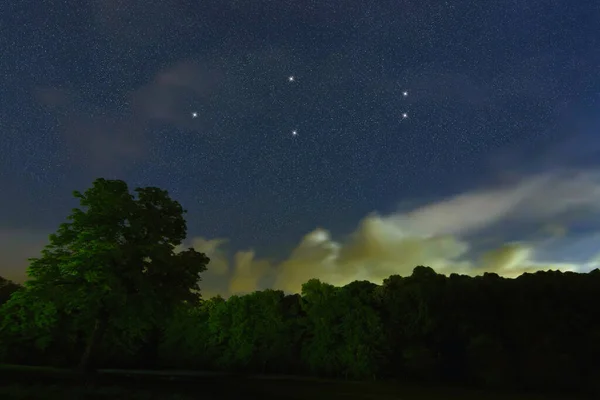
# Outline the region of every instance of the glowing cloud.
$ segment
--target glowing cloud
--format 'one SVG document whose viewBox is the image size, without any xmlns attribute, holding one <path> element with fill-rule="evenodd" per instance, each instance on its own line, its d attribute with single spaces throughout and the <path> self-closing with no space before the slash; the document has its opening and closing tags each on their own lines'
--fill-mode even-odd
<svg viewBox="0 0 600 400">
<path fill-rule="evenodd" d="M 494 272 L 507 277 L 515 277 L 525 272 L 552 269 L 567 271 L 589 270 L 599 265 L 597 253 L 588 255 L 590 259 L 582 262 L 548 261 L 548 242 L 553 248 L 573 240 L 566 236 L 568 221 L 573 221 L 575 217 L 588 219 L 600 213 L 600 173 L 593 171 L 563 172 L 530 177 L 502 187 L 463 193 L 411 209 L 384 215 L 372 213 L 361 220 L 355 231 L 342 240 L 335 240 L 327 230 L 318 228 L 304 236 L 287 258 L 278 263 L 258 258 L 253 250 L 240 251 L 232 255 L 226 249 L 227 239 L 192 238 L 184 247 L 191 246 L 209 256 L 211 260 L 202 282 L 205 297 L 243 293 L 270 287 L 298 293 L 302 284 L 314 277 L 336 285 L 342 285 L 358 279 L 379 283 L 391 274 L 409 275 L 416 265 L 426 265 L 443 274 L 458 273 L 473 275 L 485 272 Z M 507 221 L 543 235 L 543 239 L 503 242 L 497 238 L 502 229 L 501 225 Z M 27 256 L 35 256 L 42 246 L 39 235 L 30 237 L 21 232 L 0 232 L 1 245 L 24 237 L 28 250 Z M 25 261 L 16 264 L 14 251 L 7 247 L 3 252 L 1 275 L 13 278 L 17 269 L 24 272 Z"/>
<path fill-rule="evenodd" d="M 302 284 L 312 277 L 337 285 L 342 285 L 357 279 L 364 279 L 379 283 L 391 274 L 409 275 L 416 265 L 427 265 L 444 274 L 459 273 L 474 275 L 486 272 L 494 272 L 507 277 L 515 277 L 525 272 L 552 269 L 575 272 L 584 266 L 574 263 L 537 261 L 536 242 L 493 243 L 478 259 L 473 259 L 470 253 L 474 248 L 468 237 L 508 220 L 518 223 L 534 223 L 541 227 L 572 212 L 589 214 L 600 211 L 600 174 L 585 171 L 577 173 L 564 172 L 531 177 L 509 186 L 465 193 L 409 210 L 384 216 L 373 214 L 364 218 L 353 233 L 345 241 L 335 241 L 328 231 L 320 228 L 306 235 L 288 257 L 279 264 L 256 260 L 253 252 L 238 254 L 229 287 L 231 292 L 261 290 L 260 283 L 271 279 L 273 287 L 291 292 L 298 292 Z M 555 222 L 561 233 L 566 232 L 566 228 Z M 552 236 L 559 239 L 561 235 L 555 232 Z"/>
</svg>

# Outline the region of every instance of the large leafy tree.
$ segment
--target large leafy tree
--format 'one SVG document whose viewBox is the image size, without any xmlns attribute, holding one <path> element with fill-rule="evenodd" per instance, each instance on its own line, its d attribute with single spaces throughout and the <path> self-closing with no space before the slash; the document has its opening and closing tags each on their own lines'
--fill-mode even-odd
<svg viewBox="0 0 600 400">
<path fill-rule="evenodd" d="M 111 346 L 119 345 L 123 349 L 132 349 L 178 302 L 195 302 L 199 297 L 199 274 L 204 271 L 209 260 L 204 254 L 191 249 L 177 252 L 186 235 L 185 211 L 179 203 L 171 199 L 166 191 L 154 187 L 138 188 L 133 196 L 124 181 L 97 179 L 85 193 L 73 192 L 82 207 L 73 210 L 67 221 L 52 235 L 40 258 L 31 259 L 24 291 L 7 303 L 8 309 L 20 309 L 20 313 L 11 313 L 11 330 L 38 324 L 47 328 L 61 314 L 66 316 L 86 338 L 79 366 L 87 370 L 102 340 L 112 340 Z M 21 311 L 28 307 L 33 311 L 33 316 Z"/>
</svg>

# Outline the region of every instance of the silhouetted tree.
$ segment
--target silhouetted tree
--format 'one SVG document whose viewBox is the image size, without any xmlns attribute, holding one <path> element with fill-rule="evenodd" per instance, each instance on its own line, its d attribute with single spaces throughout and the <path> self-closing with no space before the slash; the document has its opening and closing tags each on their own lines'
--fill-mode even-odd
<svg viewBox="0 0 600 400">
<path fill-rule="evenodd" d="M 21 286 L 1 276 L 0 277 L 0 306 L 9 300 L 13 293 L 14 293 L 21 288 Z"/>
</svg>

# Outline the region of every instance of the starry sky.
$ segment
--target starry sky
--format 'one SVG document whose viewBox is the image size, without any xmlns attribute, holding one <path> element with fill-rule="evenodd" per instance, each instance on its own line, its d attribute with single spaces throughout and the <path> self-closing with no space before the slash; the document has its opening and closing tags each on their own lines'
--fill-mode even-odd
<svg viewBox="0 0 600 400">
<path fill-rule="evenodd" d="M 59 0 L 53 1 L 7 0 L 0 9 L 0 275 L 22 282 L 28 258 L 36 255 L 75 205 L 72 190 L 85 190 L 95 178 L 124 179 L 131 187 L 156 186 L 165 189 L 188 210 L 188 245 L 207 253 L 213 259 L 203 281 L 206 294 L 226 295 L 273 287 L 296 292 L 307 279 L 315 277 L 338 285 L 360 278 L 378 282 L 392 274 L 408 275 L 417 264 L 430 265 L 439 272 L 478 273 L 491 270 L 507 276 L 538 269 L 588 270 L 600 264 L 600 29 L 600 2 L 593 0 L 447 0 L 320 0 Z"/>
</svg>

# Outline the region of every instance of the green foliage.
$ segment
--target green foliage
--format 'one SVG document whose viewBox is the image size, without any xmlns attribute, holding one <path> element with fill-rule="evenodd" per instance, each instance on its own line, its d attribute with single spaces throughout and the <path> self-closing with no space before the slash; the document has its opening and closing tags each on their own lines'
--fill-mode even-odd
<svg viewBox="0 0 600 400">
<path fill-rule="evenodd" d="M 267 290 L 262 292 L 257 292 L 244 296 L 233 296 L 226 301 L 219 297 L 204 301 L 201 306 L 181 311 L 171 321 L 166 330 L 165 339 L 161 352 L 166 360 L 170 354 L 183 351 L 186 355 L 186 365 L 209 366 L 234 370 L 281 371 L 294 361 L 294 347 L 290 345 L 290 338 L 296 336 L 298 324 L 297 316 L 287 304 L 284 293 L 280 291 Z"/>
<path fill-rule="evenodd" d="M 135 190 L 137 198 L 130 194 L 127 186 L 123 181 L 99 179 L 84 193 L 74 192 L 74 196 L 79 199 L 81 207 L 73 210 L 66 223 L 61 224 L 56 233 L 50 236 L 50 242 L 44 249 L 40 258 L 31 259 L 24 291 L 7 303 L 3 310 L 4 320 L 2 326 L 13 331 L 22 329 L 24 333 L 37 329 L 40 333 L 35 343 L 44 348 L 50 340 L 41 334 L 51 331 L 51 326 L 56 326 L 60 316 L 68 318 L 72 327 L 87 336 L 90 346 L 106 337 L 112 346 L 117 346 L 125 351 L 133 352 L 150 330 L 170 314 L 171 307 L 185 300 L 192 301 L 198 298 L 199 274 L 206 269 L 208 257 L 191 249 L 176 253 L 175 248 L 181 244 L 186 234 L 184 211 L 179 203 L 170 199 L 167 192 L 156 188 L 140 188 Z"/>
<path fill-rule="evenodd" d="M 36 348 L 43 350 L 48 347 L 55 335 L 54 329 L 57 325 L 59 316 L 56 306 L 51 302 L 30 302 L 32 289 L 23 289 L 13 294 L 9 301 L 4 304 L 2 309 L 4 318 L 0 327 L 2 335 L 5 339 L 4 343 L 33 342 Z M 8 338 L 12 338 L 9 342 Z"/>
<path fill-rule="evenodd" d="M 381 318 L 379 305 L 375 295 L 377 285 L 364 281 L 356 281 L 345 286 L 337 293 L 338 301 L 340 305 L 339 309 L 345 311 L 341 318 L 341 335 L 340 362 L 345 377 L 358 378 L 371 377 L 377 375 L 380 371 L 380 367 L 385 364 L 388 351 L 383 324 Z"/>
<path fill-rule="evenodd" d="M 342 288 L 337 288 L 314 279 L 303 285 L 302 292 L 303 297 L 302 306 L 306 314 L 306 339 L 303 346 L 303 355 L 312 373 L 328 375 L 340 375 L 353 378 L 371 377 L 377 374 L 379 367 L 383 365 L 386 344 L 383 326 L 377 306 L 375 291 L 376 285 L 369 282 L 354 282 Z"/>
<path fill-rule="evenodd" d="M 327 283 L 323 283 L 317 279 L 311 279 L 302 286 L 302 308 L 306 316 L 307 333 L 302 350 L 302 355 L 310 370 L 313 374 L 333 375 L 340 370 L 341 336 L 341 319 L 346 310 L 340 308 L 337 293 L 339 289 Z"/>
<path fill-rule="evenodd" d="M 176 308 L 167 322 L 159 348 L 159 356 L 167 366 L 182 368 L 208 368 L 214 366 L 212 361 L 218 356 L 213 352 L 211 352 L 212 346 L 208 323 L 211 309 L 221 298 L 215 298 L 204 302 L 200 305 L 183 304 Z"/>
<path fill-rule="evenodd" d="M 229 357 L 245 369 L 265 370 L 273 362 L 277 362 L 278 355 L 285 355 L 287 330 L 283 304 L 284 293 L 281 291 L 268 290 L 260 292 L 256 292 L 242 297 L 234 296 L 227 301 L 228 312 L 231 317 L 231 327 L 228 340 Z"/>
<path fill-rule="evenodd" d="M 600 309 L 597 305 L 597 295 L 600 290 L 600 270 L 586 274 L 543 272 L 507 279 L 488 273 L 474 278 L 455 274 L 447 277 L 420 265 L 408 277 L 392 275 L 380 285 L 358 280 L 340 288 L 313 278 L 303 285 L 301 294 L 288 295 L 276 290 L 264 290 L 241 296 L 203 300 L 199 297 L 199 274 L 206 269 L 208 257 L 191 249 L 176 252 L 186 234 L 183 208 L 164 191 L 154 188 L 136 189 L 136 196 L 130 194 L 124 182 L 99 179 L 83 194 L 75 193 L 81 204 L 51 237 L 40 258 L 30 260 L 29 279 L 22 289 L 0 278 L 0 357 L 26 363 L 35 361 L 58 365 L 76 362 L 78 356 L 101 348 L 104 362 L 116 364 L 129 357 L 145 367 L 153 350 L 157 353 L 158 367 L 209 369 L 263 373 L 296 373 L 357 379 L 390 377 L 471 382 L 490 387 L 524 386 L 534 388 L 585 388 L 600 391 L 597 381 L 600 374 Z"/>
</svg>

